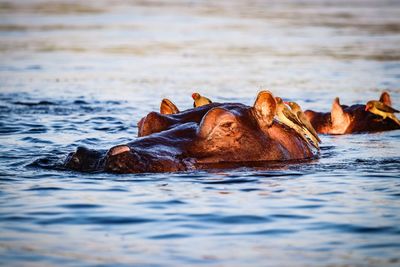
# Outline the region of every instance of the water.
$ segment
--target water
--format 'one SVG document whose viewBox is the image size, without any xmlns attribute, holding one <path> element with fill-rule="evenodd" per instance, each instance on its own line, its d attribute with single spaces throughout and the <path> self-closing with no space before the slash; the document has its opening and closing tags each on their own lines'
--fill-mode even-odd
<svg viewBox="0 0 400 267">
<path fill-rule="evenodd" d="M 0 264 L 10 266 L 78 266 L 317 266 L 391 266 L 398 266 L 400 261 L 400 154 L 399 131 L 341 136 L 320 136 L 323 142 L 320 159 L 304 164 L 294 164 L 269 169 L 246 168 L 159 174 L 115 175 L 102 173 L 86 174 L 59 170 L 52 167 L 80 144 L 101 150 L 126 142 L 137 136 L 137 121 L 149 112 L 158 109 L 161 98 L 168 97 L 182 110 L 192 106 L 190 94 L 199 91 L 216 101 L 252 104 L 259 88 L 269 88 L 277 95 L 296 100 L 305 108 L 328 111 L 334 96 L 340 96 L 344 104 L 362 103 L 378 97 L 382 89 L 390 90 L 395 107 L 400 108 L 400 29 L 399 24 L 400 6 L 397 1 L 307 1 L 290 1 L 175 1 L 164 2 L 142 1 L 95 1 L 87 3 L 70 1 L 13 1 L 0 3 Z"/>
</svg>

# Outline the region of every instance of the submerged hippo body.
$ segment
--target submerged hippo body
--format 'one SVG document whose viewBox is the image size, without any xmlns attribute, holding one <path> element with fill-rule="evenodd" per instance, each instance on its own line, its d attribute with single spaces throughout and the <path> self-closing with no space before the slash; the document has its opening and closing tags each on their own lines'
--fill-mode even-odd
<svg viewBox="0 0 400 267">
<path fill-rule="evenodd" d="M 268 108 L 262 103 L 256 102 L 254 108 L 242 104 L 228 103 L 221 104 L 215 103 L 174 114 L 163 114 L 151 112 L 139 122 L 138 138 L 127 144 L 116 146 L 103 153 L 83 148 L 79 148 L 76 152 L 70 154 L 66 161 L 65 166 L 70 169 L 81 171 L 102 171 L 120 173 L 165 172 L 181 171 L 206 168 L 211 165 L 227 163 L 265 162 L 308 159 L 316 156 L 307 143 L 294 131 L 268 117 Z"/>
<path fill-rule="evenodd" d="M 350 106 L 340 105 L 339 98 L 336 98 L 333 103 L 331 111 L 326 113 L 321 112 L 317 112 L 310 110 L 306 110 L 305 114 L 316 131 L 320 134 L 342 134 L 361 133 L 385 131 L 400 129 L 400 126 L 392 120 L 388 118 L 384 119 L 383 118 L 365 110 L 365 105 L 358 104 Z M 380 101 L 390 106 L 392 103 L 390 96 L 387 92 L 383 92 L 380 97 Z"/>
</svg>

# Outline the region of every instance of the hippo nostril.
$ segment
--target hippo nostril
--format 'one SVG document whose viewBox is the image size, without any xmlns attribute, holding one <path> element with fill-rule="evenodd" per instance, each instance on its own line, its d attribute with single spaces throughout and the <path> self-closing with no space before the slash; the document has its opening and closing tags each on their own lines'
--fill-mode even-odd
<svg viewBox="0 0 400 267">
<path fill-rule="evenodd" d="M 77 157 L 73 157 L 72 160 L 74 164 L 79 164 L 80 162 L 79 158 Z"/>
<path fill-rule="evenodd" d="M 112 156 L 120 154 L 126 152 L 130 151 L 130 148 L 129 147 L 125 145 L 120 145 L 122 146 L 117 146 L 110 149 L 109 154 L 110 155 Z"/>
</svg>

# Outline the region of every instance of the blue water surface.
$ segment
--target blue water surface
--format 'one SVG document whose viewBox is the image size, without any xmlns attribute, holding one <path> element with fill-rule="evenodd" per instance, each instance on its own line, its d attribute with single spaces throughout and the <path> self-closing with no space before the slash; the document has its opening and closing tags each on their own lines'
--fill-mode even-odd
<svg viewBox="0 0 400 267">
<path fill-rule="evenodd" d="M 260 89 L 265 88 L 286 99 L 298 101 L 304 107 L 328 112 L 334 97 L 340 96 L 343 104 L 363 103 L 377 98 L 384 88 L 391 93 L 394 107 L 400 108 L 400 52 L 399 3 L 392 1 L 221 1 L 131 1 L 55 1 L 32 1 L 0 2 L 0 264 L 6 266 L 399 266 L 400 259 L 400 131 L 339 136 L 322 135 L 321 157 L 310 162 L 258 168 L 215 169 L 177 173 L 115 175 L 103 173 L 81 173 L 59 169 L 66 155 L 80 146 L 101 149 L 128 142 L 137 136 L 137 121 L 151 111 L 157 111 L 162 98 L 169 97 L 182 110 L 192 107 L 191 95 L 195 90 L 218 102 L 238 102 L 251 105 Z"/>
</svg>

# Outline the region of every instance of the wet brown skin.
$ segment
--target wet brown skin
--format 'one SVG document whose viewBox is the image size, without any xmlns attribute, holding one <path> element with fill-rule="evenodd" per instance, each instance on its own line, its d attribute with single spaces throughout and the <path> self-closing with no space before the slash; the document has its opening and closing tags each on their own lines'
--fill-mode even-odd
<svg viewBox="0 0 400 267">
<path fill-rule="evenodd" d="M 164 115 L 156 112 L 151 112 L 139 122 L 138 138 L 127 144 L 114 147 L 102 154 L 81 147 L 77 152 L 70 154 L 65 164 L 66 168 L 82 171 L 102 171 L 118 173 L 169 172 L 199 169 L 226 163 L 239 163 L 244 165 L 248 162 L 271 162 L 309 159 L 316 156 L 310 148 L 298 135 L 295 131 L 275 121 L 269 126 L 260 127 L 253 108 L 242 104 L 230 103 L 213 103 L 197 108 L 188 110 L 175 114 Z"/>
<path fill-rule="evenodd" d="M 400 127 L 392 120 L 388 118 L 384 119 L 381 117 L 371 113 L 372 112 L 365 111 L 365 105 L 358 104 L 350 106 L 340 105 L 338 97 L 333 103 L 331 112 L 323 113 L 310 110 L 306 110 L 305 114 L 317 132 L 321 134 L 340 134 L 363 133 L 385 131 L 400 129 Z M 387 92 L 383 92 L 380 97 L 380 101 L 388 105 L 392 103 L 390 96 Z"/>
</svg>

